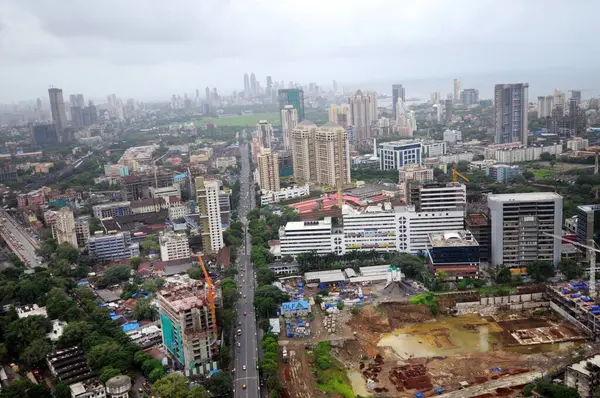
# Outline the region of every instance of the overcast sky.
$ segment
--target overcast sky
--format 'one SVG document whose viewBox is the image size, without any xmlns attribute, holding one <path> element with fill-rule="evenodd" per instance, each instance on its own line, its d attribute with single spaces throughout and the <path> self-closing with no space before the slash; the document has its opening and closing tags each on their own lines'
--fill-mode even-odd
<svg viewBox="0 0 600 398">
<path fill-rule="evenodd" d="M 163 99 L 174 93 L 193 93 L 196 88 L 218 87 L 221 92 L 243 89 L 243 72 L 254 72 L 263 85 L 267 74 L 279 81 L 315 82 L 329 88 L 333 79 L 342 84 L 387 80 L 400 82 L 412 78 L 456 76 L 503 71 L 545 68 L 597 66 L 600 55 L 596 25 L 600 9 L 598 0 L 322 0 L 0 0 L 0 103 L 46 96 L 49 85 L 62 88 L 66 94 L 82 93 L 88 98 L 103 98 L 111 92 L 122 98 Z"/>
</svg>

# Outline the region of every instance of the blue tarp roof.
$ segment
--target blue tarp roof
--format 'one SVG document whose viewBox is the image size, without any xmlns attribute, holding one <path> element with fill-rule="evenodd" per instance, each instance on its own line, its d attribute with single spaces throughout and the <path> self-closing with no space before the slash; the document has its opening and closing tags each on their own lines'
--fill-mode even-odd
<svg viewBox="0 0 600 398">
<path fill-rule="evenodd" d="M 120 315 L 116 315 L 116 314 L 114 315 L 110 315 L 110 316 L 112 320 L 116 320 L 121 318 L 124 316 Z"/>
<path fill-rule="evenodd" d="M 122 325 L 122 331 L 125 332 L 126 332 L 137 329 L 140 327 L 139 323 L 130 323 Z"/>
<path fill-rule="evenodd" d="M 79 282 L 78 281 L 77 286 L 84 286 L 89 284 L 89 281 L 85 280 L 83 280 Z"/>
</svg>

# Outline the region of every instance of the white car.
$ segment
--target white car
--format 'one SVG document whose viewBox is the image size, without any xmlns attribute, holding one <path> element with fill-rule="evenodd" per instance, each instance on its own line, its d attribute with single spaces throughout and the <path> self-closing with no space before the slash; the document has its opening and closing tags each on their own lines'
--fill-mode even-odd
<svg viewBox="0 0 600 398">
<path fill-rule="evenodd" d="M 243 365 L 242 369 L 245 371 L 246 369 L 246 365 Z"/>
</svg>

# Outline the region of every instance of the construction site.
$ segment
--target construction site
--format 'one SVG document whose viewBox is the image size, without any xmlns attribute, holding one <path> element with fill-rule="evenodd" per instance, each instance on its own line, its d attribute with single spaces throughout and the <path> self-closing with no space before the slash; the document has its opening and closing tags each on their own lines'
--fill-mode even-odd
<svg viewBox="0 0 600 398">
<path fill-rule="evenodd" d="M 529 293 L 516 296 L 497 297 L 499 304 L 495 304 L 494 298 L 478 298 L 468 307 L 476 310 L 484 305 L 495 310 L 482 314 L 476 311 L 460 315 L 451 316 L 458 303 L 444 309 L 447 314 L 433 317 L 428 306 L 412 304 L 406 299 L 370 303 L 354 310 L 345 309 L 337 316 L 339 330 L 333 335 L 324 330 L 315 330 L 309 339 L 281 341 L 290 355 L 281 368 L 281 378 L 287 397 L 342 396 L 346 397 L 367 396 L 379 397 L 474 396 L 478 397 L 517 396 L 522 388 L 545 372 L 572 362 L 577 356 L 586 354 L 590 349 L 585 331 L 550 309 L 549 294 Z M 337 377 L 346 385 L 352 385 L 352 391 L 332 387 L 328 381 L 332 366 L 325 372 L 320 369 L 314 353 L 320 341 L 331 341 L 331 356 L 338 369 Z M 315 306 L 313 312 L 315 329 L 328 314 Z"/>
</svg>

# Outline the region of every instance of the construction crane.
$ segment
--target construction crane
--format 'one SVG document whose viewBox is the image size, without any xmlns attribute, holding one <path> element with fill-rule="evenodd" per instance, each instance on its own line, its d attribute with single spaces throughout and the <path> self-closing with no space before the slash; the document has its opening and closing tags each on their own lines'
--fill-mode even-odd
<svg viewBox="0 0 600 398">
<path fill-rule="evenodd" d="M 590 260 L 589 279 L 589 294 L 592 299 L 595 299 L 596 287 L 595 281 L 596 265 L 596 253 L 600 251 L 600 250 L 592 246 L 584 245 L 576 241 L 564 238 L 560 236 L 548 233 L 544 233 L 544 235 L 553 237 L 569 243 L 575 246 L 583 248 L 588 250 Z M 594 239 L 590 239 L 590 244 L 597 246 L 593 240 Z"/>
<path fill-rule="evenodd" d="M 470 179 L 465 176 L 458 171 L 456 167 L 456 164 L 454 164 L 452 168 L 452 180 L 453 182 L 457 182 L 458 181 L 458 177 L 462 178 L 465 182 L 470 182 Z"/>
<path fill-rule="evenodd" d="M 211 278 L 206 269 L 202 256 L 198 256 L 198 260 L 204 274 L 205 282 L 208 286 L 208 296 L 209 306 L 211 313 L 214 335 L 218 337 L 218 329 L 217 325 L 215 305 L 216 289 L 213 283 Z"/>
</svg>

